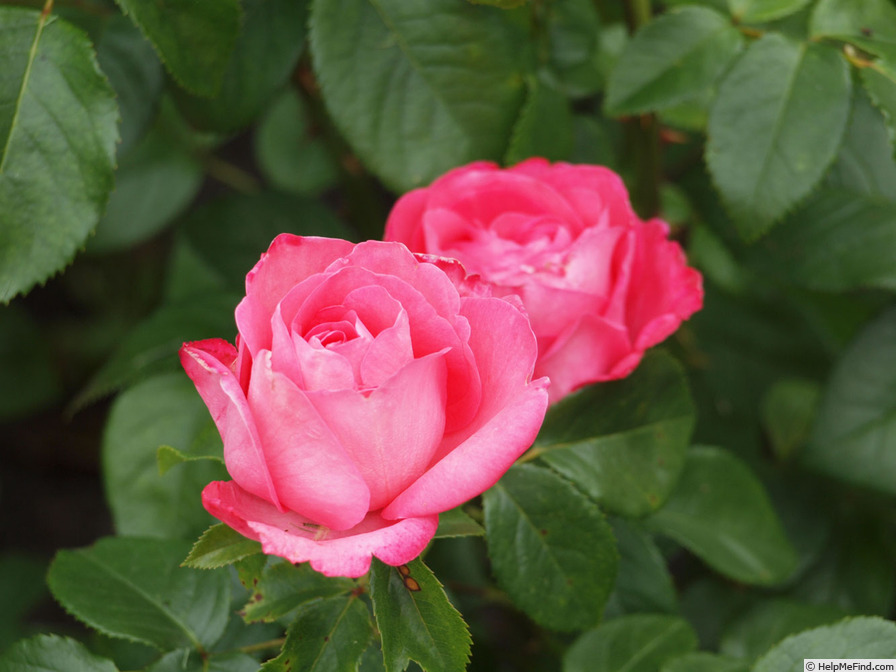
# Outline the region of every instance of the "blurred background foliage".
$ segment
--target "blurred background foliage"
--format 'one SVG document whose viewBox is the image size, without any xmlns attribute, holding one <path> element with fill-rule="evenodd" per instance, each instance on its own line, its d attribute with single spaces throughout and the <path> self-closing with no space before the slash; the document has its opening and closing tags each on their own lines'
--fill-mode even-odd
<svg viewBox="0 0 896 672">
<path fill-rule="evenodd" d="M 680 398 L 657 402 L 692 449 L 680 474 L 657 484 L 667 505 L 651 515 L 627 499 L 608 506 L 621 564 L 605 617 L 623 632 L 671 632 L 681 656 L 696 648 L 725 654 L 731 670 L 743 669 L 788 634 L 854 614 L 893 618 L 896 586 L 896 319 L 892 294 L 896 286 L 896 8 L 890 0 L 537 0 L 472 4 L 463 0 L 118 0 L 0 1 L 0 301 L 0 520 L 0 648 L 34 631 L 78 632 L 49 602 L 43 575 L 55 549 L 84 545 L 108 533 L 192 540 L 212 522 L 198 502 L 202 485 L 222 472 L 216 462 L 188 462 L 159 477 L 155 449 L 164 443 L 188 455 L 206 455 L 219 440 L 203 404 L 178 368 L 176 350 L 184 340 L 234 336 L 233 312 L 247 271 L 279 232 L 377 239 L 396 196 L 466 162 L 484 158 L 508 165 L 530 156 L 607 165 L 623 174 L 640 215 L 665 218 L 705 279 L 706 305 L 666 345 L 688 379 Z M 548 669 L 572 639 L 539 628 L 536 606 L 521 612 L 482 597 L 492 585 L 480 539 L 443 539 L 427 559 L 469 622 L 474 638 L 473 669 Z M 126 668 L 145 665 L 147 652 L 91 634 L 90 646 Z M 720 547 L 755 542 L 769 565 L 739 568 Z M 713 485 L 747 493 L 744 505 L 687 498 Z M 584 669 L 600 643 L 579 639 L 567 655 L 564 670 Z M 720 659 L 690 656 L 663 669 L 722 669 Z M 677 614 L 692 634 L 679 636 L 664 622 L 626 620 Z M 575 474 L 575 464 L 547 453 L 544 460 L 561 474 Z M 653 359 L 642 385 L 669 374 L 663 359 Z M 514 494 L 510 486 L 486 503 L 486 512 Z M 612 405 L 618 386 L 590 401 Z"/>
</svg>

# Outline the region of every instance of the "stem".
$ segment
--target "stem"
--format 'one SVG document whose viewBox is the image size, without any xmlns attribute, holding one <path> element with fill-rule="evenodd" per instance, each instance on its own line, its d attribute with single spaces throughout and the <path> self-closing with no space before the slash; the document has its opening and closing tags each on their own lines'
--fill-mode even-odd
<svg viewBox="0 0 896 672">
<path fill-rule="evenodd" d="M 640 27 L 650 21 L 652 14 L 650 0 L 626 0 L 625 5 L 625 14 L 630 33 L 636 32 Z"/>
<path fill-rule="evenodd" d="M 208 174 L 215 179 L 239 192 L 251 194 L 259 192 L 261 188 L 259 182 L 254 176 L 242 169 L 212 154 L 202 155 L 201 159 Z"/>
<path fill-rule="evenodd" d="M 378 186 L 365 170 L 346 142 L 337 130 L 326 111 L 317 88 L 317 84 L 307 60 L 303 59 L 293 73 L 293 82 L 306 105 L 313 125 L 319 132 L 330 153 L 337 158 L 337 164 L 340 170 L 343 190 L 346 196 L 347 207 L 352 223 L 364 239 L 378 239 L 382 237 L 387 212 Z"/>
<path fill-rule="evenodd" d="M 285 642 L 285 638 L 279 638 L 244 646 L 234 649 L 236 651 L 248 654 L 271 649 L 276 649 L 282 647 Z"/>
<path fill-rule="evenodd" d="M 632 159 L 633 187 L 631 191 L 633 206 L 641 217 L 648 218 L 657 215 L 660 206 L 659 187 L 661 179 L 661 166 L 659 136 L 659 127 L 655 115 L 645 114 L 626 120 L 626 144 Z M 642 26 L 650 21 L 652 16 L 650 0 L 625 0 L 625 14 L 630 33 L 634 33 Z"/>
<path fill-rule="evenodd" d="M 634 182 L 632 190 L 632 199 L 634 208 L 642 218 L 649 218 L 658 214 L 660 207 L 659 185 L 662 175 L 659 139 L 659 125 L 654 115 L 647 114 L 632 118 L 626 122 L 626 136 L 634 161 Z"/>
</svg>

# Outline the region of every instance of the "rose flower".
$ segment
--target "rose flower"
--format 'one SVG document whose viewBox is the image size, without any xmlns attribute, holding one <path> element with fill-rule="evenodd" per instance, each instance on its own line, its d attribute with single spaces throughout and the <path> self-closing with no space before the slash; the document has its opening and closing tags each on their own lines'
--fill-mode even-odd
<svg viewBox="0 0 896 672">
<path fill-rule="evenodd" d="M 539 345 L 535 376 L 549 376 L 552 403 L 585 384 L 625 377 L 638 365 L 646 349 L 662 341 L 703 304 L 701 274 L 689 267 L 678 244 L 667 239 L 669 227 L 660 219 L 640 220 L 632 209 L 623 182 L 613 171 L 602 167 L 549 162 L 532 158 L 506 170 L 488 162 L 473 163 L 446 173 L 429 187 L 411 191 L 399 199 L 389 217 L 384 238 L 405 243 L 413 251 L 459 259 L 467 270 L 496 285 L 496 295 L 518 294 L 526 307 Z"/>
<path fill-rule="evenodd" d="M 216 338 L 183 345 L 180 361 L 211 412 L 223 441 L 225 465 L 233 481 L 209 483 L 201 495 L 207 511 L 244 535 L 260 541 L 264 551 L 295 563 L 307 561 L 322 574 L 356 577 L 368 571 L 372 555 L 394 566 L 414 559 L 435 535 L 439 513 L 460 505 L 493 485 L 534 440 L 547 408 L 547 380 L 531 380 L 538 346 L 519 301 L 492 297 L 488 287 L 468 277 L 457 261 L 412 255 L 402 244 L 373 241 L 357 245 L 341 240 L 283 235 L 279 236 L 246 278 L 246 296 L 236 308 L 237 346 Z"/>
</svg>

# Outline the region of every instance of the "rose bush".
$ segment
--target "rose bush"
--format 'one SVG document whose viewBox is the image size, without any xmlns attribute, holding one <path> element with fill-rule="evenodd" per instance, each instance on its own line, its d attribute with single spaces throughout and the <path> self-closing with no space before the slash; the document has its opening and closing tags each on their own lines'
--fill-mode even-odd
<svg viewBox="0 0 896 672">
<path fill-rule="evenodd" d="M 584 384 L 625 377 L 637 366 L 646 349 L 662 341 L 703 304 L 701 274 L 687 266 L 680 245 L 668 239 L 668 226 L 658 218 L 643 222 L 633 211 L 623 182 L 612 170 L 597 166 L 575 165 L 531 159 L 505 170 L 484 161 L 451 170 L 428 187 L 411 191 L 399 199 L 389 217 L 384 238 L 405 243 L 412 251 L 457 258 L 468 270 L 497 285 L 497 294 L 519 294 L 527 310 L 538 341 L 539 355 L 534 375 L 551 377 L 550 398 L 553 403 Z"/>
<path fill-rule="evenodd" d="M 438 514 L 462 503 L 493 485 L 535 438 L 547 406 L 547 380 L 531 380 L 537 351 L 535 338 L 518 302 L 490 296 L 489 287 L 467 278 L 457 261 L 412 255 L 402 244 L 373 241 L 356 245 L 342 240 L 300 237 L 280 235 L 246 278 L 246 295 L 236 310 L 237 346 L 218 339 L 183 344 L 180 361 L 211 412 L 223 440 L 225 464 L 233 481 L 209 483 L 201 495 L 207 511 L 248 537 L 261 541 L 265 552 L 310 565 L 324 574 L 357 577 L 368 571 L 372 555 L 396 566 L 416 558 L 437 531 Z"/>
</svg>

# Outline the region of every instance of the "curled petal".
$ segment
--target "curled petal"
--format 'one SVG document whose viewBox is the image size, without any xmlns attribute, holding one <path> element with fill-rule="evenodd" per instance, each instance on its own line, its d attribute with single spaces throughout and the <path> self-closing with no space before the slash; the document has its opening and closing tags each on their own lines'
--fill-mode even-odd
<svg viewBox="0 0 896 672">
<path fill-rule="evenodd" d="M 348 254 L 354 246 L 347 240 L 297 236 L 290 234 L 281 234 L 272 243 L 269 249 L 246 277 L 246 296 L 236 308 L 236 321 L 241 335 L 253 357 L 260 349 L 271 349 L 271 335 L 270 320 L 275 308 L 289 291 L 303 280 L 322 271 L 336 259 Z"/>
<path fill-rule="evenodd" d="M 208 408 L 222 438 L 225 463 L 230 474 L 245 490 L 267 500 L 277 507 L 282 507 L 265 460 L 260 437 L 247 400 L 236 376 L 229 366 L 236 358 L 236 349 L 219 338 L 184 344 L 180 351 L 181 363 Z"/>
<path fill-rule="evenodd" d="M 264 552 L 282 557 L 294 563 L 309 561 L 313 569 L 328 576 L 360 577 L 368 571 L 373 556 L 392 566 L 408 563 L 420 554 L 435 534 L 438 524 L 438 515 L 424 516 L 395 521 L 386 520 L 376 513 L 370 513 L 358 524 L 349 530 L 335 531 L 322 527 L 295 512 L 281 512 L 263 500 L 245 491 L 233 482 L 211 482 L 202 492 L 203 505 L 214 516 L 247 537 L 260 541 Z"/>
<path fill-rule="evenodd" d="M 663 340 L 675 330 L 681 322 L 701 308 L 703 300 L 702 277 L 698 271 L 687 266 L 683 251 L 677 243 L 667 239 L 668 228 L 661 220 L 650 220 L 641 226 L 632 265 L 632 282 L 626 307 L 627 319 L 634 340 L 649 347 Z M 673 315 L 676 320 L 650 326 L 652 322 L 665 315 Z M 646 332 L 650 334 L 650 338 L 641 335 Z"/>
</svg>

